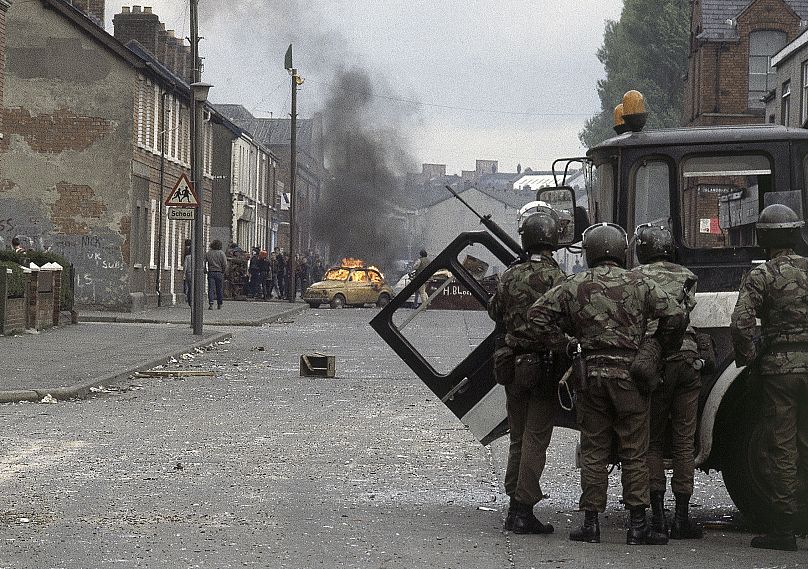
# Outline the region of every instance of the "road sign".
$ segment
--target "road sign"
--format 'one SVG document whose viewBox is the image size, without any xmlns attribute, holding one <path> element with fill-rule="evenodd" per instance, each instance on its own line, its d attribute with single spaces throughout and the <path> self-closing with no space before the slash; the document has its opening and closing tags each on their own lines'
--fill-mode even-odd
<svg viewBox="0 0 808 569">
<path fill-rule="evenodd" d="M 168 211 L 168 220 L 190 221 L 195 219 L 195 208 L 188 208 L 170 207 Z"/>
<path fill-rule="evenodd" d="M 194 188 L 190 181 L 184 173 L 180 178 L 175 185 L 168 197 L 165 201 L 165 205 L 171 207 L 196 208 L 199 204 L 198 198 Z"/>
</svg>

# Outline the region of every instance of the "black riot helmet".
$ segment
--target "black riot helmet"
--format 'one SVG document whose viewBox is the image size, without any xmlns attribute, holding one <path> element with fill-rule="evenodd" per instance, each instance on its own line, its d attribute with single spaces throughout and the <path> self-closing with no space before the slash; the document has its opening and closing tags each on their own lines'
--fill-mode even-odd
<svg viewBox="0 0 808 569">
<path fill-rule="evenodd" d="M 560 230 L 560 226 L 558 214 L 551 208 L 547 207 L 540 207 L 536 212 L 531 214 L 522 221 L 519 227 L 518 231 L 521 237 L 522 246 L 528 253 L 536 253 L 544 249 L 556 250 L 558 243 Z"/>
<path fill-rule="evenodd" d="M 773 204 L 766 207 L 761 211 L 756 227 L 756 233 L 758 244 L 762 247 L 769 249 L 783 249 L 795 247 L 800 242 L 800 231 L 804 223 L 792 209 L 782 204 Z"/>
<path fill-rule="evenodd" d="M 626 257 L 628 246 L 627 236 L 625 230 L 617 224 L 603 222 L 591 226 L 584 231 L 582 238 L 582 246 L 586 262 L 589 267 L 593 267 L 605 261 L 612 261 L 617 263 L 622 267 L 626 267 Z"/>
<path fill-rule="evenodd" d="M 663 226 L 649 223 L 639 225 L 635 230 L 636 250 L 637 259 L 640 263 L 645 264 L 657 260 L 662 260 L 673 261 L 674 249 L 673 239 L 670 231 Z"/>
</svg>

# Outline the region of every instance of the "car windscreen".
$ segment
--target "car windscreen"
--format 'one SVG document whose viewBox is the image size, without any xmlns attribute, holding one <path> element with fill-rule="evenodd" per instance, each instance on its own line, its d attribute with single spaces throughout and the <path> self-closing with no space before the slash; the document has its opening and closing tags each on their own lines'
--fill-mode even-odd
<svg viewBox="0 0 808 569">
<path fill-rule="evenodd" d="M 329 269 L 324 276 L 324 280 L 333 281 L 346 281 L 350 273 L 350 269 L 342 268 L 337 268 L 333 269 Z"/>
</svg>

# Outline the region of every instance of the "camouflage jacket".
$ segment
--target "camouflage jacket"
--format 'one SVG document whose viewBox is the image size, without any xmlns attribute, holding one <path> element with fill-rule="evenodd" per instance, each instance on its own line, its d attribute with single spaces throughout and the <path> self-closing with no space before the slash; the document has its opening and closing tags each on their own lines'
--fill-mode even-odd
<svg viewBox="0 0 808 569">
<path fill-rule="evenodd" d="M 584 352 L 590 375 L 628 379 L 628 369 L 645 334 L 648 320 L 659 320 L 660 338 L 667 352 L 677 351 L 681 345 L 681 336 L 686 323 L 684 312 L 675 301 L 655 282 L 634 271 L 628 271 L 614 264 L 603 264 L 574 275 L 539 299 L 528 311 L 529 318 L 540 334 L 553 336 L 562 331 L 577 338 Z"/>
<path fill-rule="evenodd" d="M 666 261 L 658 261 L 635 267 L 633 270 L 651 279 L 665 291 L 671 298 L 678 300 L 681 296 L 682 289 L 686 279 L 695 276 L 690 270 L 678 264 Z M 681 352 L 689 351 L 697 353 L 698 349 L 695 338 L 695 331 L 692 327 L 688 326 L 682 343 Z M 688 314 L 692 311 L 696 304 L 695 295 L 695 284 L 691 289 L 684 303 Z M 652 336 L 657 330 L 657 321 L 651 321 L 648 326 L 646 334 Z"/>
<path fill-rule="evenodd" d="M 808 353 L 805 349 L 808 342 L 808 259 L 786 250 L 769 261 L 750 270 L 742 282 L 737 302 L 731 318 L 731 331 L 737 365 L 749 365 L 760 355 L 760 370 L 761 374 L 802 373 L 808 372 Z M 756 317 L 761 321 L 762 338 L 756 339 Z M 788 345 L 798 343 L 804 345 L 789 352 Z"/>
<path fill-rule="evenodd" d="M 491 318 L 504 324 L 506 332 L 506 344 L 519 352 L 542 351 L 548 347 L 538 340 L 539 336 L 530 332 L 531 325 L 527 318 L 527 310 L 537 299 L 554 286 L 564 280 L 565 275 L 553 258 L 542 255 L 532 255 L 530 260 L 512 266 L 503 273 L 498 283 L 496 292 L 489 302 L 488 311 Z"/>
</svg>

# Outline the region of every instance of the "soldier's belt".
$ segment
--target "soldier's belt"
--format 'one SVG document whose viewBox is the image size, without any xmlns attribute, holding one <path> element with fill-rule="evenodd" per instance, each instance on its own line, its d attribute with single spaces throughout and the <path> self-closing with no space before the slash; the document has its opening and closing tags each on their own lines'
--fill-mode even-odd
<svg viewBox="0 0 808 569">
<path fill-rule="evenodd" d="M 804 352 L 808 352 L 808 342 L 795 342 L 793 343 L 787 343 L 775 344 L 770 347 L 769 352 L 774 353 Z"/>
<path fill-rule="evenodd" d="M 584 355 L 586 361 L 615 361 L 622 362 L 626 361 L 630 362 L 633 361 L 636 355 L 636 350 L 624 349 L 614 348 L 616 349 L 596 350 L 593 351 L 585 350 Z"/>
</svg>

